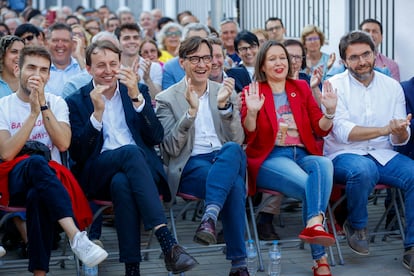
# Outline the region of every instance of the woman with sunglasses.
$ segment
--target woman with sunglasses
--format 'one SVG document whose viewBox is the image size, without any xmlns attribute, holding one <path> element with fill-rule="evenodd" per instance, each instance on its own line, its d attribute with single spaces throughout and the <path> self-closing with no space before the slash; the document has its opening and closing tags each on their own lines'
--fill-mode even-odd
<svg viewBox="0 0 414 276">
<path fill-rule="evenodd" d="M 178 55 L 178 50 L 180 45 L 180 41 L 182 33 L 182 28 L 178 23 L 170 22 L 163 26 L 158 35 L 157 38 L 161 52 L 161 56 L 159 59 L 160 62 L 164 63 Z"/>
</svg>

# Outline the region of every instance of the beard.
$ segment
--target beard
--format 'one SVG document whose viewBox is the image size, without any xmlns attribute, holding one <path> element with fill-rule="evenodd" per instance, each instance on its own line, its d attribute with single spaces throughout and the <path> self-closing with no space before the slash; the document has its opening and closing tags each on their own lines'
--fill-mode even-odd
<svg viewBox="0 0 414 276">
<path fill-rule="evenodd" d="M 367 80 L 372 77 L 374 65 L 369 63 L 366 65 L 357 67 L 357 68 L 362 69 L 365 67 L 367 67 L 370 69 L 366 72 L 362 73 L 358 73 L 357 70 L 354 69 L 350 67 L 348 67 L 348 69 L 351 75 L 358 80 L 362 82 L 366 81 Z"/>
<path fill-rule="evenodd" d="M 21 91 L 25 93 L 26 95 L 30 95 L 31 93 L 31 89 L 26 86 L 22 84 L 20 87 Z"/>
</svg>

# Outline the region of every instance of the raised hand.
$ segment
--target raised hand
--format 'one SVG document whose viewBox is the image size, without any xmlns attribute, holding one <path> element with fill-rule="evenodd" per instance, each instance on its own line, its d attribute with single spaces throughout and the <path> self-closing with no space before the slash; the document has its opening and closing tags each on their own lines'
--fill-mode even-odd
<svg viewBox="0 0 414 276">
<path fill-rule="evenodd" d="M 321 96 L 321 103 L 325 108 L 327 113 L 330 114 L 335 114 L 337 103 L 337 95 L 336 90 L 333 89 L 332 85 L 329 81 L 325 81 L 323 85 L 323 93 Z"/>
<path fill-rule="evenodd" d="M 310 82 L 310 86 L 312 89 L 317 87 L 321 83 L 323 75 L 323 65 L 321 65 L 314 69 L 314 70 L 312 74 Z"/>
<path fill-rule="evenodd" d="M 46 104 L 46 102 L 44 92 L 45 83 L 43 79 L 40 76 L 34 75 L 28 78 L 28 87 L 31 92 L 31 93 L 36 92 L 37 96 L 36 95 L 39 106 L 42 106 Z"/>
<path fill-rule="evenodd" d="M 124 67 L 126 68 L 119 69 L 116 76 L 120 81 L 120 83 L 124 84 L 128 89 L 128 95 L 132 98 L 138 97 L 137 96 L 139 92 L 138 87 L 138 74 L 133 69 L 129 67 Z"/>
<path fill-rule="evenodd" d="M 150 71 L 152 63 L 150 60 L 144 60 L 143 58 L 143 62 L 140 65 L 141 68 L 143 72 L 143 78 L 146 83 L 150 78 Z"/>
<path fill-rule="evenodd" d="M 244 91 L 245 95 L 245 100 L 248 111 L 256 113 L 261 109 L 263 105 L 265 100 L 265 96 L 262 94 L 260 94 L 258 82 L 253 82 L 249 84 L 249 90 L 245 89 Z"/>
<path fill-rule="evenodd" d="M 102 119 L 102 115 L 105 108 L 105 104 L 102 93 L 110 87 L 106 85 L 98 85 L 91 91 L 90 95 L 94 108 L 94 112 L 95 118 L 99 121 L 103 120 Z"/>
<path fill-rule="evenodd" d="M 334 52 L 330 54 L 329 59 L 327 63 L 327 69 L 329 70 L 333 65 L 336 59 L 336 55 Z"/>
<path fill-rule="evenodd" d="M 191 78 L 189 78 L 187 82 L 187 87 L 185 93 L 185 97 L 187 101 L 190 106 L 189 113 L 190 116 L 194 117 L 198 111 L 199 103 L 199 98 L 196 92 L 195 91 L 193 86 L 191 82 Z"/>
<path fill-rule="evenodd" d="M 221 88 L 218 93 L 217 98 L 217 105 L 222 108 L 223 107 L 225 106 L 229 99 L 234 89 L 235 81 L 233 78 L 226 78 L 225 80 L 224 78 L 223 84 Z"/>
</svg>

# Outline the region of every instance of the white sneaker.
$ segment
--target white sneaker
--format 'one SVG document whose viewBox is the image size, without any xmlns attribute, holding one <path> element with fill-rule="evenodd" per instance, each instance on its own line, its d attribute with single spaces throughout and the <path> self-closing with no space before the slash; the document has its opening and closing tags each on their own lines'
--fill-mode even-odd
<svg viewBox="0 0 414 276">
<path fill-rule="evenodd" d="M 3 246 L 0 246 L 0 257 L 3 257 L 6 253 L 6 251 Z"/>
<path fill-rule="evenodd" d="M 72 250 L 77 257 L 85 264 L 90 267 L 96 266 L 97 265 L 107 258 L 108 254 L 105 250 L 100 247 L 89 240 L 85 231 L 81 232 L 78 232 L 73 239 L 71 246 Z"/>
</svg>

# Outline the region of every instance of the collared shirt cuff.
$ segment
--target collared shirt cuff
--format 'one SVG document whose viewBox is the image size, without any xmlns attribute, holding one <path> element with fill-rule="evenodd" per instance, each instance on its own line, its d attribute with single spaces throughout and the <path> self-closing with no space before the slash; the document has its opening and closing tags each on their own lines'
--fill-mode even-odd
<svg viewBox="0 0 414 276">
<path fill-rule="evenodd" d="M 93 116 L 93 112 L 90 117 L 90 120 L 92 125 L 96 130 L 101 131 L 103 126 L 102 122 L 100 122 Z"/>
<path fill-rule="evenodd" d="M 137 108 L 133 105 L 134 108 L 137 113 L 140 113 L 143 109 L 145 105 L 145 99 L 144 97 L 142 104 L 138 107 Z"/>
<path fill-rule="evenodd" d="M 233 112 L 233 106 L 232 104 L 229 106 L 230 107 L 224 110 L 219 110 L 219 113 L 223 115 L 226 115 Z"/>
</svg>

